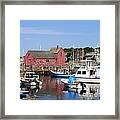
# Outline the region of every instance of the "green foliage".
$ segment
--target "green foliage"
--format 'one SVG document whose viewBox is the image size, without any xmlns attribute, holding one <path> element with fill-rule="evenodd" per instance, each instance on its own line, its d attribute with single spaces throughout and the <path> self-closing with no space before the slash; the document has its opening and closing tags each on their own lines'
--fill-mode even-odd
<svg viewBox="0 0 120 120">
<path fill-rule="evenodd" d="M 73 52 L 73 48 L 64 48 L 64 51 L 68 53 L 69 53 Z"/>
<path fill-rule="evenodd" d="M 85 47 L 84 49 L 85 55 L 87 53 L 94 52 L 94 48 L 90 47 Z"/>
<path fill-rule="evenodd" d="M 64 48 L 64 50 L 66 54 L 67 61 L 72 60 L 73 56 L 73 50 L 74 52 L 74 56 L 76 51 L 81 51 L 80 53 L 81 55 L 82 50 L 83 49 L 84 49 L 84 55 L 87 53 L 94 52 L 95 49 L 91 47 L 84 47 L 86 48 Z M 100 49 L 100 48 L 101 47 L 97 48 Z M 85 59 L 85 58 L 84 57 L 84 59 Z"/>
<path fill-rule="evenodd" d="M 73 48 L 65 48 L 64 50 L 66 54 L 67 60 L 69 61 L 70 60 L 73 53 Z"/>
<path fill-rule="evenodd" d="M 64 48 L 65 53 L 69 53 L 66 55 L 70 56 L 73 51 L 73 49 L 75 50 L 79 49 L 77 50 L 82 50 L 82 48 L 68 48 Z M 85 53 L 94 52 L 94 48 L 90 47 L 85 47 L 84 50 Z"/>
</svg>

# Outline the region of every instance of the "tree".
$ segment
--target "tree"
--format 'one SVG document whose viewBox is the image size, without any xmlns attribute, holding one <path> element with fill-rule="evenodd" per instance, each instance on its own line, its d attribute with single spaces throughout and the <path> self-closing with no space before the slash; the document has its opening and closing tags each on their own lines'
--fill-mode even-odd
<svg viewBox="0 0 120 120">
<path fill-rule="evenodd" d="M 94 52 L 94 48 L 90 47 L 85 47 L 84 50 L 85 54 L 90 52 Z"/>
</svg>

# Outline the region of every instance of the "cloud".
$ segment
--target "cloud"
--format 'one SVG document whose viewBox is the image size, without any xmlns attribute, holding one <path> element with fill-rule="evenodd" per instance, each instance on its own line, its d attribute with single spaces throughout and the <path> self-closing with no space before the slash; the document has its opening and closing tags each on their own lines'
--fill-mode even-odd
<svg viewBox="0 0 120 120">
<path fill-rule="evenodd" d="M 31 27 L 21 27 L 20 32 L 22 34 L 34 34 L 47 35 L 81 35 L 85 34 L 86 35 L 85 33 L 81 33 L 77 32 L 79 33 L 75 32 L 60 32 L 52 30 L 41 29 L 36 27 L 37 28 L 33 27 L 35 28 Z"/>
</svg>

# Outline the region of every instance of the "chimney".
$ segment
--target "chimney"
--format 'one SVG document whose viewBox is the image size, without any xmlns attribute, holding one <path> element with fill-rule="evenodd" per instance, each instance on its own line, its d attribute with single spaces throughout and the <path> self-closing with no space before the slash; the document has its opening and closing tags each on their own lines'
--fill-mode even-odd
<svg viewBox="0 0 120 120">
<path fill-rule="evenodd" d="M 59 45 L 57 45 L 57 50 L 59 47 Z"/>
</svg>

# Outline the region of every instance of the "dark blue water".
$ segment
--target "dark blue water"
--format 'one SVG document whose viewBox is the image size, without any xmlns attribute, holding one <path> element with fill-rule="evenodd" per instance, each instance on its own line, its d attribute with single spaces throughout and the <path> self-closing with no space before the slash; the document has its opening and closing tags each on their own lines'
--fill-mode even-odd
<svg viewBox="0 0 120 120">
<path fill-rule="evenodd" d="M 30 100 L 87 100 L 89 99 L 92 100 L 90 99 L 94 100 L 98 100 L 100 99 L 100 95 L 98 93 L 96 96 L 88 95 L 90 96 L 83 94 L 85 95 L 81 94 L 81 93 L 79 89 L 72 89 L 65 86 L 61 81 L 62 78 L 53 78 L 50 76 L 41 76 L 40 79 L 42 81 L 42 85 L 38 87 L 38 85 L 36 88 L 32 89 L 31 90 L 28 94 L 25 95 L 27 96 L 21 97 L 21 99 Z"/>
</svg>

